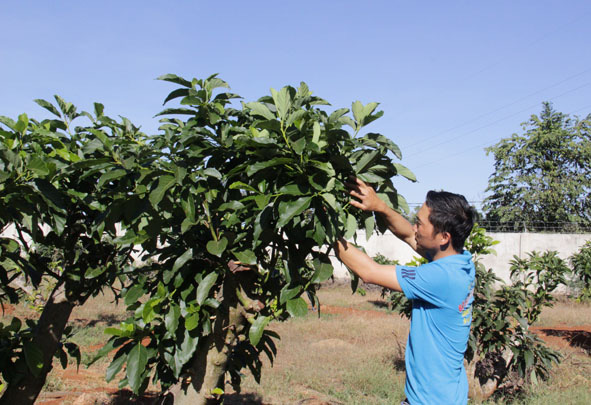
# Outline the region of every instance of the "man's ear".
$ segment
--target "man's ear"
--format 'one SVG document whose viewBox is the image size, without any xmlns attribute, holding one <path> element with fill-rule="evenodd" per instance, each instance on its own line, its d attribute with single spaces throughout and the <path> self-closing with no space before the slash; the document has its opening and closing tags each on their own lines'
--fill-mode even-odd
<svg viewBox="0 0 591 405">
<path fill-rule="evenodd" d="M 439 244 L 442 245 L 451 245 L 451 236 L 449 232 L 440 232 L 439 235 L 440 240 Z"/>
</svg>

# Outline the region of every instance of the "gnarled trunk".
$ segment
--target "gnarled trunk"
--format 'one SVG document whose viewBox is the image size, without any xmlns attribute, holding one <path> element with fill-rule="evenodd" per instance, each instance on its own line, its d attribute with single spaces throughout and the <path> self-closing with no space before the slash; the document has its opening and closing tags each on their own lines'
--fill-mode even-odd
<svg viewBox="0 0 591 405">
<path fill-rule="evenodd" d="M 235 276 L 229 276 L 224 285 L 222 304 L 217 314 L 212 333 L 200 341 L 193 363 L 190 369 L 190 379 L 184 383 L 179 383 L 170 390 L 170 394 L 163 403 L 169 404 L 173 403 L 177 405 L 203 405 L 220 404 L 223 398 L 212 393 L 215 388 L 224 389 L 224 378 L 232 348 L 237 342 L 239 335 L 242 334 L 248 322 L 246 318 L 246 311 L 238 299 L 236 291 L 237 286 Z"/>
<path fill-rule="evenodd" d="M 491 353 L 483 358 L 475 356 L 473 360 L 465 366 L 469 382 L 469 394 L 470 398 L 478 400 L 485 400 L 492 395 L 503 381 L 508 371 L 508 366 L 513 357 L 513 353 L 509 348 L 502 353 Z"/>
<path fill-rule="evenodd" d="M 37 326 L 37 330 L 33 339 L 33 344 L 39 348 L 43 354 L 43 367 L 38 376 L 33 375 L 28 368 L 24 377 L 17 384 L 9 384 L 5 392 L 0 400 L 0 405 L 26 405 L 34 403 L 45 384 L 46 378 L 52 367 L 53 357 L 59 346 L 63 332 L 66 326 L 72 311 L 75 305 L 67 300 L 63 284 L 58 284 L 54 289 L 50 297 L 45 305 Z"/>
</svg>

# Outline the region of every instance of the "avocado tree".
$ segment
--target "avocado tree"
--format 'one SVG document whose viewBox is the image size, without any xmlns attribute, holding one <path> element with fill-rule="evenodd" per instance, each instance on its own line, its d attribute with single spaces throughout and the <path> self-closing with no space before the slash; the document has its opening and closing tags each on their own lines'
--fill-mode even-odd
<svg viewBox="0 0 591 405">
<path fill-rule="evenodd" d="M 57 106 L 41 99 L 35 101 L 57 117 L 39 122 L 21 114 L 17 121 L 0 116 L 0 262 L 0 302 L 18 303 L 26 293 L 18 286 L 48 288 L 51 292 L 43 306 L 40 319 L 24 321 L 15 317 L 9 324 L 0 324 L 0 370 L 6 386 L 0 400 L 1 404 L 33 404 L 44 384 L 47 373 L 51 370 L 53 356 L 58 357 L 64 368 L 68 362 L 68 354 L 80 360 L 80 351 L 76 345 L 68 341 L 67 323 L 73 308 L 112 284 L 124 266 L 131 264 L 132 245 L 117 244 L 116 225 L 112 213 L 116 208 L 116 193 L 130 193 L 123 184 L 133 184 L 121 177 L 114 188 L 114 167 L 124 167 L 136 160 L 143 160 L 144 135 L 126 119 L 117 122 L 103 114 L 103 105 L 95 104 L 95 114 L 79 113 L 73 105 L 56 96 Z M 74 122 L 90 120 L 88 126 L 74 126 Z"/>
<path fill-rule="evenodd" d="M 160 131 L 150 139 L 151 155 L 116 169 L 117 176 L 134 179 L 133 194 L 118 193 L 114 202 L 124 234 L 116 241 L 123 246 L 134 243 L 141 251 L 142 266 L 126 275 L 128 283 L 121 295 L 133 314 L 116 328 L 106 329 L 112 336 L 97 358 L 116 349 L 106 377 L 112 380 L 126 366 L 121 386 L 128 384 L 135 393 L 141 393 L 150 381 L 161 384 L 175 403 L 200 404 L 220 402 L 227 374 L 236 388 L 240 386 L 241 370 L 248 366 L 258 380 L 263 352 L 273 360 L 277 335 L 266 328 L 269 322 L 306 314 L 309 306 L 302 296 L 307 295 L 312 305 L 319 305 L 315 294 L 318 284 L 330 278 L 333 270 L 328 257 L 337 236 L 352 237 L 360 227 L 369 235 L 387 228 L 370 214 L 351 209 L 344 183 L 352 174 L 372 184 L 384 199 L 396 209 L 406 206 L 402 197 L 398 195 L 391 179 L 398 174 L 414 181 L 414 174 L 391 158 L 402 158 L 399 148 L 385 136 L 374 133 L 360 134 L 363 127 L 381 116 L 376 103 L 353 103 L 351 110 L 343 108 L 328 112 L 321 108 L 329 103 L 313 95 L 303 82 L 297 89 L 289 86 L 253 102 L 237 104 L 239 97 L 224 90 L 229 86 L 215 75 L 202 80 L 187 80 L 171 74 L 159 78 L 178 85 L 164 101 L 180 100 L 180 106 L 163 110 Z"/>
</svg>

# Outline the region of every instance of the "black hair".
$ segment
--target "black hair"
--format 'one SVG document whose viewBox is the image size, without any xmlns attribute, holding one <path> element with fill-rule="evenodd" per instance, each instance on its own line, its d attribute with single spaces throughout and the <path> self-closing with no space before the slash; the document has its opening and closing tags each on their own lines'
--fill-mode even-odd
<svg viewBox="0 0 591 405">
<path fill-rule="evenodd" d="M 464 244 L 472 229 L 477 218 L 477 213 L 474 207 L 470 206 L 465 197 L 461 195 L 443 191 L 428 191 L 425 204 L 430 208 L 429 220 L 434 228 L 434 232 L 448 232 L 451 237 L 452 246 L 455 251 L 462 253 Z"/>
</svg>

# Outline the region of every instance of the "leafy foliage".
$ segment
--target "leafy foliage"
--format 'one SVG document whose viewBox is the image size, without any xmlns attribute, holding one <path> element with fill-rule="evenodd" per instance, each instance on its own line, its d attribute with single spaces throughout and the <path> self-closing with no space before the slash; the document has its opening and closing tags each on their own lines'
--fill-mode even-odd
<svg viewBox="0 0 591 405">
<path fill-rule="evenodd" d="M 587 301 L 591 300 L 591 241 L 587 241 L 578 251 L 570 257 L 570 262 L 572 267 L 574 279 L 581 284 L 579 295 L 576 300 L 583 301 Z"/>
<path fill-rule="evenodd" d="M 133 180 L 133 193 L 116 199 L 117 217 L 125 233 L 117 241 L 138 246 L 144 265 L 128 274 L 128 286 L 121 293 L 133 315 L 118 327 L 106 330 L 112 337 L 99 355 L 104 355 L 114 348 L 118 350 L 107 373 L 110 380 L 127 364 L 123 385 L 128 384 L 135 393 L 142 392 L 150 379 L 166 388 L 190 375 L 195 379 L 206 366 L 205 354 L 213 352 L 222 366 L 211 390 L 224 388 L 222 378 L 227 369 L 236 387 L 240 382 L 240 370 L 246 366 L 259 378 L 263 353 L 272 360 L 276 352 L 274 340 L 278 337 L 266 328 L 270 321 L 308 313 L 304 293 L 316 304 L 315 292 L 318 284 L 328 279 L 333 271 L 328 255 L 330 247 L 339 235 L 350 237 L 361 227 L 368 235 L 386 228 L 370 214 L 350 209 L 344 183 L 350 175 L 355 175 L 374 185 L 380 194 L 392 207 L 406 209 L 406 204 L 393 185 L 391 177 L 400 175 L 414 181 L 414 175 L 405 167 L 392 161 L 390 156 L 401 157 L 399 148 L 385 136 L 374 133 L 360 134 L 363 127 L 381 116 L 376 103 L 365 105 L 355 101 L 351 109 L 341 108 L 329 113 L 319 107 L 329 103 L 313 95 L 303 82 L 297 89 L 288 86 L 252 102 L 242 102 L 239 109 L 231 102 L 239 97 L 226 91 L 229 85 L 214 75 L 204 79 L 187 80 L 174 75 L 166 75 L 159 78 L 180 86 L 169 94 L 165 101 L 179 100 L 181 105 L 161 111 L 161 132 L 150 138 L 150 153 L 120 169 L 120 173 Z"/>
<path fill-rule="evenodd" d="M 591 202 L 587 197 L 591 190 L 591 159 L 590 116 L 583 120 L 571 119 L 568 115 L 554 111 L 550 103 L 544 103 L 540 116 L 532 115 L 529 121 L 523 124 L 525 131 L 523 135 L 514 134 L 509 138 L 503 139 L 495 145 L 487 148 L 487 152 L 495 157 L 495 170 L 490 177 L 487 190 L 491 194 L 485 199 L 484 206 L 487 220 L 500 223 L 500 230 L 519 231 L 526 229 L 531 231 L 542 230 L 549 224 L 564 231 L 575 231 L 579 227 L 588 227 L 591 223 Z"/>
<path fill-rule="evenodd" d="M 556 252 L 549 251 L 541 254 L 536 252 L 529 253 L 527 258 L 523 259 L 516 257 L 511 261 L 511 273 L 512 285 L 494 286 L 501 281 L 496 277 L 491 269 L 486 270 L 482 263 L 476 258 L 477 281 L 473 306 L 473 318 L 469 346 L 465 356 L 470 361 L 475 359 L 482 365 L 503 357 L 507 350 L 512 351 L 509 362 L 501 362 L 500 370 L 477 366 L 476 370 L 480 372 L 479 378 L 483 379 L 495 377 L 501 387 L 512 370 L 536 384 L 539 377 L 546 378 L 552 363 L 559 361 L 561 355 L 546 346 L 536 335 L 529 331 L 529 326 L 536 322 L 544 306 L 552 306 L 555 299 L 552 293 L 559 285 L 565 283 L 567 274 L 570 270 Z M 491 237 L 485 235 L 484 229 L 480 228 L 475 230 L 467 244 L 467 249 L 471 248 L 480 254 L 491 254 L 490 246 L 495 243 Z"/>
<path fill-rule="evenodd" d="M 102 104 L 95 104 L 94 114 L 78 112 L 75 106 L 56 96 L 56 105 L 44 100 L 35 101 L 57 117 L 39 122 L 22 113 L 17 121 L 1 116 L 0 145 L 0 219 L 2 235 L 0 239 L 0 288 L 2 301 L 18 302 L 23 296 L 23 291 L 15 286 L 17 281 L 37 287 L 44 285 L 55 286 L 50 295 L 50 301 L 60 295 L 65 295 L 69 310 L 113 283 L 120 269 L 131 261 L 132 246 L 120 246 L 114 243 L 116 236 L 116 221 L 111 215 L 117 187 L 125 194 L 128 190 L 122 184 L 129 184 L 119 169 L 141 156 L 144 135 L 125 118 L 118 122 L 104 115 Z M 41 350 L 40 342 L 44 344 L 47 337 L 40 335 L 52 321 L 42 314 L 45 324 L 39 321 L 27 320 L 25 329 L 22 322 L 16 318 L 8 325 L 0 325 L 2 332 L 0 360 L 3 377 L 10 386 L 16 384 L 28 373 L 37 377 L 49 370 L 54 350 L 65 368 L 67 362 L 66 350 L 80 361 L 80 351 L 71 343 L 64 342 L 48 354 Z M 65 324 L 51 326 L 53 336 L 68 338 Z M 74 122 L 84 117 L 90 120 L 89 126 L 74 126 Z"/>
</svg>

